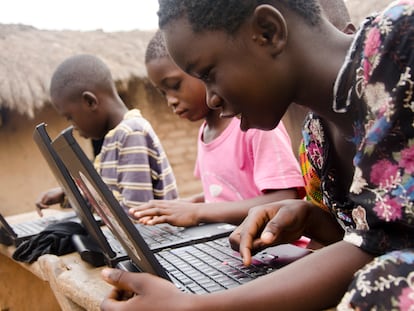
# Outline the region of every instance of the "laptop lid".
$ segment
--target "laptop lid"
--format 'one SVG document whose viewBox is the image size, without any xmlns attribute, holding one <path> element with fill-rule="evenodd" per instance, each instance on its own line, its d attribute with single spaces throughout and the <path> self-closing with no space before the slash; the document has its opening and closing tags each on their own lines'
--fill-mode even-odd
<svg viewBox="0 0 414 311">
<path fill-rule="evenodd" d="M 14 231 L 10 225 L 3 216 L 4 215 L 0 214 L 0 243 L 8 246 L 13 244 L 15 239 L 17 238 L 17 234 Z"/>
<path fill-rule="evenodd" d="M 73 179 L 85 195 L 95 210 L 122 245 L 129 257 L 140 270 L 160 276 L 170 281 L 170 279 L 165 270 L 156 259 L 153 253 L 147 244 L 112 193 L 94 167 L 72 135 L 72 126 L 63 131 L 56 139 L 52 141 L 52 146 L 65 165 Z"/>
<path fill-rule="evenodd" d="M 51 145 L 51 138 L 47 132 L 45 123 L 37 125 L 33 134 L 33 138 L 43 156 L 57 181 L 64 191 L 67 196 L 71 206 L 75 211 L 87 231 L 98 244 L 109 263 L 113 260 L 116 254 L 112 249 L 104 235 L 91 210 L 90 206 L 83 196 L 79 189 L 75 183 L 66 167 Z"/>
</svg>

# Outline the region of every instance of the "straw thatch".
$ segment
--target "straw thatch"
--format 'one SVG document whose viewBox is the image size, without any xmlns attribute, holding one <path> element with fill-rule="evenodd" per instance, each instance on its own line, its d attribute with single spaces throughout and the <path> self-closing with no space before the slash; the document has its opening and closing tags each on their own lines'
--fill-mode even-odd
<svg viewBox="0 0 414 311">
<path fill-rule="evenodd" d="M 0 108 L 8 108 L 33 118 L 35 112 L 49 102 L 48 87 L 50 78 L 57 65 L 66 58 L 72 55 L 82 53 L 88 53 L 96 55 L 108 64 L 118 85 L 122 85 L 132 78 L 144 78 L 146 74 L 143 60 L 146 46 L 153 32 L 145 31 L 114 32 L 110 33 L 97 30 L 85 32 L 75 31 L 51 31 L 39 30 L 30 26 L 20 25 L 10 25 L 0 24 L 0 50 L 2 54 L 0 61 Z"/>
<path fill-rule="evenodd" d="M 109 66 L 117 83 L 120 87 L 130 79 L 135 77 L 144 78 L 146 74 L 143 60 L 146 45 L 153 32 L 136 31 L 107 33 L 102 31 L 81 32 L 77 31 L 46 31 L 23 25 L 8 25 L 0 24 L 0 50 L 2 54 L 0 61 L 0 108 L 7 108 L 32 117 L 37 109 L 41 109 L 49 101 L 48 88 L 49 80 L 54 69 L 59 63 L 69 56 L 80 53 L 89 53 L 94 54 L 103 59 Z M 347 0 L 347 5 L 351 13 L 353 22 L 358 25 L 364 17 L 372 12 L 382 10 L 391 0 Z"/>
</svg>

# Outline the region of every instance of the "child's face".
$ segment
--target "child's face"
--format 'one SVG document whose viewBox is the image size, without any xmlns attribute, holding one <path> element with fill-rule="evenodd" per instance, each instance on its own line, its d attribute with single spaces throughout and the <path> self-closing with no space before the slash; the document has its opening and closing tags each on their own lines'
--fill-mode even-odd
<svg viewBox="0 0 414 311">
<path fill-rule="evenodd" d="M 66 118 L 74 127 L 74 129 L 78 131 L 80 136 L 87 138 L 91 138 L 98 139 L 102 137 L 105 132 L 102 131 L 102 122 L 97 119 L 96 113 L 93 113 L 93 108 L 87 103 L 83 101 L 77 102 L 69 101 L 62 98 L 52 98 L 52 101 L 56 108 L 59 114 Z"/>
<path fill-rule="evenodd" d="M 230 117 L 238 115 L 241 117 L 241 129 L 256 128 L 268 130 L 276 127 L 289 105 L 293 101 L 288 69 L 275 62 L 268 48 L 260 46 L 252 38 L 252 32 L 242 29 L 232 37 L 221 31 L 193 33 L 185 17 L 172 22 L 163 30 L 167 46 L 170 54 L 179 67 L 191 75 L 200 79 L 204 82 L 207 88 L 207 104 L 212 108 L 222 108 L 221 117 Z"/>
<path fill-rule="evenodd" d="M 205 87 L 201 81 L 187 74 L 174 64 L 172 60 L 167 56 L 159 59 L 155 59 L 146 64 L 148 75 L 153 84 L 165 95 L 168 104 L 172 109 L 175 114 L 182 118 L 185 118 L 191 121 L 197 121 L 205 118 L 210 110 L 206 103 L 206 94 Z"/>
</svg>

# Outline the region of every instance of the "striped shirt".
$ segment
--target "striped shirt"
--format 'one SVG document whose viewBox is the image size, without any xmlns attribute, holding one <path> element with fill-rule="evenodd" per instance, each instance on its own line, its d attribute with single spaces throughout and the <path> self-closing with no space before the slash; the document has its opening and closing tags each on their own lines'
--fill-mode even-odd
<svg viewBox="0 0 414 311">
<path fill-rule="evenodd" d="M 95 167 L 120 203 L 126 211 L 130 208 L 146 202 L 151 199 L 174 199 L 178 197 L 178 192 L 175 177 L 164 150 L 159 140 L 150 123 L 143 117 L 138 109 L 128 110 L 121 122 L 113 129 L 108 132 L 104 139 L 100 154 L 95 159 Z"/>
</svg>

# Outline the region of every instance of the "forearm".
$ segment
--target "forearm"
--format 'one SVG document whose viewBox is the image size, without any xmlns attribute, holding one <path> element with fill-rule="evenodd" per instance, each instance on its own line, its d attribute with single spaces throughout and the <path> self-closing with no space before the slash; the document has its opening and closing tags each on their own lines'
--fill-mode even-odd
<svg viewBox="0 0 414 311">
<path fill-rule="evenodd" d="M 341 241 L 316 252 L 268 275 L 234 289 L 221 292 L 212 295 L 198 296 L 192 302 L 193 307 L 197 305 L 197 310 L 202 311 L 212 310 L 217 311 L 233 310 L 244 311 L 253 310 L 257 311 L 280 310 L 319 310 L 328 308 L 336 305 L 344 294 L 355 272 L 367 263 L 372 260 L 370 256 L 351 244 Z"/>
<path fill-rule="evenodd" d="M 344 233 L 343 229 L 332 215 L 328 212 L 316 206 L 309 203 L 311 205 L 309 217 L 307 222 L 307 226 L 305 231 L 305 235 L 311 238 L 315 241 L 324 245 L 328 245 L 336 242 L 342 240 Z"/>
<path fill-rule="evenodd" d="M 193 203 L 203 203 L 204 201 L 204 193 L 202 192 L 197 194 L 196 194 L 189 197 L 183 198 L 181 200 Z"/>
<path fill-rule="evenodd" d="M 229 223 L 239 225 L 247 215 L 250 208 L 261 205 L 286 199 L 293 199 L 298 197 L 296 189 L 287 189 L 285 190 L 279 190 L 270 192 L 247 200 L 227 202 L 207 203 L 197 206 L 198 221 L 202 223 L 221 222 Z"/>
</svg>

